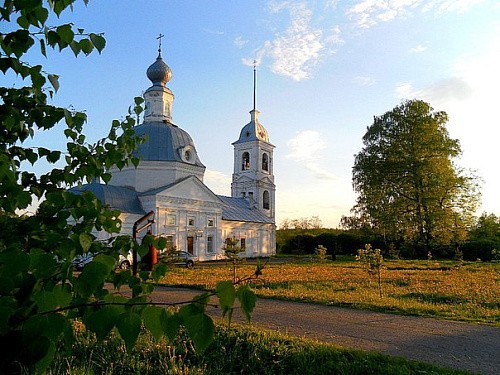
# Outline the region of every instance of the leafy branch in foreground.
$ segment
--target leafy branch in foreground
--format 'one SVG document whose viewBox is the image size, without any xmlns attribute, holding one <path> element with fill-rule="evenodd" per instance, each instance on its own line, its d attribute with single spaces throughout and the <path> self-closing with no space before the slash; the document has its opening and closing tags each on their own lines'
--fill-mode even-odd
<svg viewBox="0 0 500 375">
<path fill-rule="evenodd" d="M 94 144 L 88 144 L 83 131 L 87 118 L 84 113 L 51 105 L 49 99 L 59 86 L 58 75 L 46 73 L 40 64 L 33 66 L 21 59 L 38 43 L 41 55 L 47 56 L 47 49 L 71 49 L 75 55 L 101 51 L 106 44 L 101 34 L 87 33 L 71 24 L 56 26 L 45 25 L 51 12 L 58 16 L 77 0 L 5 0 L 0 8 L 1 29 L 10 31 L 0 33 L 0 69 L 5 75 L 14 73 L 24 82 L 24 87 L 0 87 L 0 348 L 0 371 L 11 374 L 41 372 L 50 364 L 59 345 L 70 347 L 75 340 L 73 320 L 79 319 L 102 340 L 115 328 L 129 349 L 134 346 L 143 323 L 156 339 L 165 335 L 172 340 L 181 325 L 185 326 L 197 350 L 204 350 L 212 339 L 214 330 L 213 323 L 205 311 L 209 295 L 203 295 L 184 305 L 177 311 L 171 311 L 150 302 L 154 285 L 149 282 L 165 275 L 167 267 L 158 264 L 151 272 L 141 271 L 136 276 L 128 272 L 116 272 L 118 257 L 133 249 L 144 257 L 151 242 L 160 250 L 163 246 L 161 239 L 148 238 L 141 246 L 128 236 L 119 236 L 109 243 L 96 241 L 95 233 L 104 232 L 116 237 L 121 228 L 120 211 L 107 209 L 90 191 L 75 195 L 67 189 L 94 180 L 109 181 L 111 167 L 120 169 L 131 163 L 137 166 L 138 160 L 132 154 L 140 141 L 133 128 L 142 110 L 143 98 L 136 98 L 133 106 L 123 121 L 113 120 L 108 135 Z M 234 285 L 224 284 L 218 288 L 219 305 L 226 311 L 232 308 L 231 294 L 237 295 L 248 318 L 255 304 L 255 295 L 246 285 L 234 290 Z M 30 147 L 27 141 L 36 142 L 38 133 L 55 128 L 59 123 L 64 127 L 62 137 L 66 138 L 66 150 L 50 149 L 41 145 Z M 72 260 L 89 252 L 96 255 L 81 273 L 73 273 Z M 110 285 L 117 289 L 125 286 L 132 291 L 133 299 L 111 292 Z M 40 202 L 33 215 L 23 214 L 36 200 Z M 53 165 L 52 169 L 43 174 L 41 164 Z"/>
</svg>

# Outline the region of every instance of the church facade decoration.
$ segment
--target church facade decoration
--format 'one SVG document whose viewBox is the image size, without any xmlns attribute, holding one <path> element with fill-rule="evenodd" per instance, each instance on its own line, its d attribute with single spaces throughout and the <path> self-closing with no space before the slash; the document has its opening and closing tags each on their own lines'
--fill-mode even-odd
<svg viewBox="0 0 500 375">
<path fill-rule="evenodd" d="M 274 146 L 270 143 L 267 131 L 258 121 L 258 112 L 255 108 L 255 99 L 250 122 L 241 129 L 240 136 L 234 143 L 234 166 L 230 197 L 215 194 L 203 182 L 205 169 L 190 135 L 174 123 L 172 115 L 174 95 L 166 85 L 172 77 L 172 72 L 163 60 L 160 47 L 156 61 L 147 69 L 147 76 L 153 84 L 144 92 L 145 110 L 143 123 L 135 127 L 136 134 L 145 137 L 146 141 L 137 147 L 136 154 L 140 159 L 139 165 L 112 170 L 112 177 L 108 185 L 94 182 L 72 190 L 76 193 L 87 190 L 92 191 L 105 205 L 121 211 L 122 228 L 120 234 L 131 235 L 134 222 L 150 211 L 155 212 L 155 222 L 152 227 L 153 235 L 166 237 L 168 246 L 189 252 L 201 261 L 224 258 L 223 246 L 227 238 L 236 239 L 243 257 L 257 257 L 274 255 L 276 251 L 275 192 L 273 169 L 273 154 Z M 97 233 L 98 239 L 107 239 L 107 233 Z M 254 67 L 254 98 L 255 94 L 255 71 Z"/>
</svg>

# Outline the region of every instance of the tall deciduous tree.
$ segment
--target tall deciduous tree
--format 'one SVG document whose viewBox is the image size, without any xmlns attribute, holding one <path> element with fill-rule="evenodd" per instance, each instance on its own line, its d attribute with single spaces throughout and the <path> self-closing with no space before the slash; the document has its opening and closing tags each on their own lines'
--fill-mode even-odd
<svg viewBox="0 0 500 375">
<path fill-rule="evenodd" d="M 85 114 L 49 104 L 49 99 L 59 87 L 58 76 L 45 72 L 41 65 L 33 65 L 26 61 L 28 50 L 33 55 L 37 48 L 42 55 L 47 56 L 47 49 L 71 50 L 76 56 L 102 50 L 106 44 L 102 35 L 86 32 L 70 24 L 55 26 L 46 25 L 51 15 L 59 15 L 73 4 L 76 0 L 5 0 L 0 8 L 0 70 L 6 75 L 14 73 L 22 78 L 24 87 L 0 87 L 0 348 L 0 372 L 9 374 L 42 372 L 50 363 L 58 345 L 71 345 L 74 338 L 72 320 L 79 319 L 101 340 L 116 328 L 128 348 L 133 347 L 143 324 L 157 340 L 164 335 L 172 339 L 180 325 L 184 325 L 197 349 L 204 350 L 213 338 L 214 326 L 205 309 L 210 294 L 205 294 L 174 312 L 151 304 L 150 294 L 154 288 L 149 280 L 158 280 L 166 271 L 166 265 L 157 265 L 152 272 L 115 272 L 119 253 L 125 254 L 134 246 L 142 256 L 147 252 L 147 246 L 153 242 L 161 249 L 167 241 L 148 236 L 140 247 L 127 236 L 120 236 L 107 246 L 95 240 L 93 233 L 103 231 L 116 235 L 120 230 L 119 211 L 104 208 L 94 195 L 87 193 L 76 195 L 67 191 L 69 187 L 96 179 L 109 180 L 111 167 L 123 168 L 129 162 L 138 164 L 132 153 L 139 141 L 134 132 L 135 117 L 140 115 L 142 99 L 136 97 L 136 106 L 123 121 L 113 121 L 108 137 L 89 145 L 84 134 Z M 245 313 L 248 317 L 255 303 L 255 296 L 247 285 L 238 289 L 231 282 L 219 284 L 215 292 L 224 311 L 232 309 L 235 298 L 239 298 Z M 59 123 L 65 126 L 62 136 L 66 138 L 67 150 L 58 150 L 28 146 L 26 140 L 36 142 L 38 133 L 55 127 Z M 72 259 L 87 252 L 97 255 L 78 275 L 72 272 Z M 55 168 L 44 174 L 31 173 L 26 165 L 31 163 L 36 171 L 39 162 L 53 164 Z M 132 290 L 133 298 L 110 292 L 105 282 L 117 288 L 126 285 Z M 42 200 L 35 214 L 27 216 L 20 213 L 32 203 L 34 197 Z"/>
<path fill-rule="evenodd" d="M 419 255 L 424 255 L 436 246 L 443 245 L 457 244 L 465 239 L 466 229 L 471 223 L 479 197 L 476 179 L 454 164 L 454 159 L 461 154 L 459 141 L 450 137 L 445 126 L 448 120 L 447 113 L 440 111 L 435 113 L 429 104 L 420 100 L 409 100 L 380 116 L 375 117 L 363 138 L 364 148 L 356 155 L 353 170 L 353 186 L 358 195 L 356 210 L 368 216 L 373 227 L 380 231 L 390 241 L 403 240 L 411 243 Z"/>
</svg>

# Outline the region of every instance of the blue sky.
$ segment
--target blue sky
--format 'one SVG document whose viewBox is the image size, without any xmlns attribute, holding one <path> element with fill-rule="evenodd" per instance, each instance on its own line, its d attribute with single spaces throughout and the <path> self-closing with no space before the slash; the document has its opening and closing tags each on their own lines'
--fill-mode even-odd
<svg viewBox="0 0 500 375">
<path fill-rule="evenodd" d="M 139 96 L 150 85 L 144 72 L 157 56 L 157 35 L 163 33 L 163 57 L 174 73 L 169 85 L 176 98 L 173 109 L 173 120 L 192 135 L 202 162 L 206 165 L 205 182 L 215 193 L 229 195 L 233 161 L 232 143 L 238 138 L 240 130 L 249 120 L 252 107 L 252 60 L 258 60 L 257 109 L 261 112 L 259 119 L 269 132 L 271 142 L 275 145 L 274 168 L 277 188 L 276 203 L 278 225 L 284 219 L 319 216 L 325 226 L 336 227 L 342 215 L 348 215 L 356 199 L 350 183 L 354 156 L 362 147 L 361 138 L 375 116 L 389 111 L 405 99 L 419 98 L 430 102 L 434 109 L 446 111 L 450 118 L 448 129 L 451 136 L 460 140 L 463 153 L 457 164 L 461 167 L 474 169 L 483 180 L 481 211 L 500 214 L 500 188 L 498 143 L 500 132 L 497 112 L 500 82 L 500 2 L 491 0 L 433 0 L 271 1 L 267 0 L 203 1 L 155 1 L 91 0 L 87 8 L 80 4 L 53 24 L 71 22 L 87 31 L 104 33 L 108 43 L 102 54 L 75 58 L 70 51 L 50 54 L 48 59 L 32 55 L 30 62 L 41 61 L 48 72 L 59 74 L 61 87 L 55 98 L 56 104 L 86 111 L 90 120 L 86 129 L 90 141 L 105 136 L 112 119 L 123 117 L 135 96 Z M 63 138 L 48 134 L 37 138 L 35 142 L 61 149 L 66 145 Z"/>
</svg>

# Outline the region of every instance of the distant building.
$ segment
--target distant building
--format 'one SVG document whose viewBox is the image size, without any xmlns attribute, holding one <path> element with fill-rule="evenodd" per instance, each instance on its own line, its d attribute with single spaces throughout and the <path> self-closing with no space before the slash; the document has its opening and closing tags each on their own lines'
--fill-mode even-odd
<svg viewBox="0 0 500 375">
<path fill-rule="evenodd" d="M 231 187 L 231 197 L 216 195 L 203 183 L 205 168 L 200 159 L 191 136 L 172 121 L 173 93 L 166 85 L 172 77 L 171 70 L 163 60 L 160 49 L 157 59 L 147 70 L 147 76 L 153 84 L 144 92 L 145 110 L 143 123 L 135 127 L 135 133 L 148 139 L 136 149 L 136 154 L 141 160 L 138 167 L 131 166 L 113 170 L 110 184 L 92 183 L 83 186 L 77 191 L 92 191 L 104 204 L 121 211 L 122 233 L 131 235 L 134 222 L 152 210 L 156 214 L 153 226 L 153 235 L 165 237 L 169 245 L 198 256 L 200 260 L 220 259 L 224 242 L 229 237 L 239 241 L 244 257 L 270 256 L 276 252 L 275 199 L 275 188 L 273 170 L 273 146 L 269 141 L 268 131 L 258 122 L 258 111 L 253 107 L 250 122 L 242 128 L 238 140 L 234 142 L 234 168 Z M 98 237 L 103 240 L 107 234 L 99 233 Z"/>
</svg>

